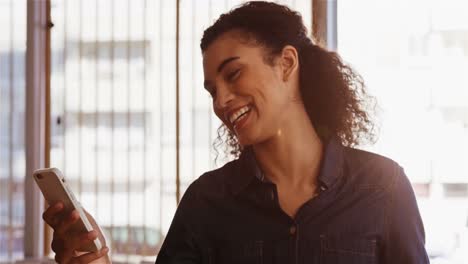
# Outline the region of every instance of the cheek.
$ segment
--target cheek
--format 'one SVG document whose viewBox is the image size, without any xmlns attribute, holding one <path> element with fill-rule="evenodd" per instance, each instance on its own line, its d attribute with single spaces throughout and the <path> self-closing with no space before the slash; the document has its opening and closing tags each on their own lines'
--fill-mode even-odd
<svg viewBox="0 0 468 264">
<path fill-rule="evenodd" d="M 262 99 L 261 100 L 258 107 L 261 117 L 265 121 L 267 126 L 272 126 L 276 127 L 278 122 L 284 117 L 286 108 L 284 103 L 284 99 L 277 94 L 274 94 L 266 92 L 261 95 Z"/>
<path fill-rule="evenodd" d="M 224 121 L 220 112 L 215 109 L 214 111 L 216 116 L 224 123 Z"/>
<path fill-rule="evenodd" d="M 277 82 L 272 79 L 269 79 L 266 77 L 258 81 L 258 86 L 255 87 L 255 99 L 260 103 L 258 104 L 263 104 L 263 106 L 268 108 L 269 107 L 273 106 L 278 103 L 277 102 L 279 98 L 277 97 L 281 97 L 281 88 L 283 88 L 279 86 Z M 270 77 L 275 77 L 273 76 L 267 76 Z"/>
<path fill-rule="evenodd" d="M 254 102 L 259 112 L 263 115 L 270 115 L 276 110 L 280 110 L 282 109 L 277 109 L 278 101 L 277 95 L 273 86 L 268 86 L 268 84 L 266 84 L 256 89 L 256 92 L 254 96 Z"/>
<path fill-rule="evenodd" d="M 215 110 L 215 112 L 214 110 L 216 116 L 217 116 L 220 121 L 230 129 L 232 129 L 228 126 L 230 125 L 226 122 L 228 121 L 225 121 L 223 116 L 220 112 Z"/>
</svg>

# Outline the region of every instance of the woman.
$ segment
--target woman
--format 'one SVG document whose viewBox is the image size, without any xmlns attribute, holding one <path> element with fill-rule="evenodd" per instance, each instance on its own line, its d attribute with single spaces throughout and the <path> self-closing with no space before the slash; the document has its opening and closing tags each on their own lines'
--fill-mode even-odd
<svg viewBox="0 0 468 264">
<path fill-rule="evenodd" d="M 201 42 L 206 90 L 212 95 L 214 112 L 222 121 L 228 134 L 227 143 L 238 158 L 219 169 L 205 173 L 189 186 L 180 203 L 166 238 L 156 260 L 156 264 L 173 263 L 429 263 L 424 246 L 424 231 L 412 188 L 401 167 L 393 161 L 381 156 L 350 147 L 372 137 L 372 124 L 364 104 L 367 97 L 360 77 L 341 61 L 337 54 L 321 49 L 309 39 L 300 15 L 281 5 L 264 2 L 249 2 L 223 15 L 205 32 Z M 45 212 L 44 217 L 55 229 L 54 249 L 63 263 L 84 260 L 76 263 L 87 263 L 93 259 L 108 260 L 106 253 L 90 254 L 74 257 L 73 251 L 86 241 L 72 243 L 70 238 L 65 238 L 67 228 L 77 217 L 53 223 L 57 208 L 53 207 Z M 68 251 L 60 249 L 56 244 L 67 244 Z M 93 232 L 91 239 L 100 234 Z"/>
</svg>

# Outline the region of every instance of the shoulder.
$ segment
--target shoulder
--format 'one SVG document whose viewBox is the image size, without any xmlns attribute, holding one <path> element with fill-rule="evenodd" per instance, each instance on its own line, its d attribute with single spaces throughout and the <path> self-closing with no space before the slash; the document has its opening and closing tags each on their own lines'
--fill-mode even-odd
<svg viewBox="0 0 468 264">
<path fill-rule="evenodd" d="M 358 187 L 374 187 L 382 189 L 390 189 L 400 177 L 406 177 L 401 166 L 395 161 L 387 157 L 367 151 L 348 147 L 344 147 L 344 162 L 343 167 L 345 176 L 353 180 Z"/>
</svg>

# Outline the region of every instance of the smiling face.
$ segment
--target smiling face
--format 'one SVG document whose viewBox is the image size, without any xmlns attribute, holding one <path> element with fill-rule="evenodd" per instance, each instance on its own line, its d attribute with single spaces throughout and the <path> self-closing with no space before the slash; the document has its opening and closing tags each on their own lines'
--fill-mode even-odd
<svg viewBox="0 0 468 264">
<path fill-rule="evenodd" d="M 205 89 L 212 95 L 214 112 L 228 128 L 235 133 L 240 144 L 244 146 L 260 143 L 278 134 L 287 119 L 289 106 L 297 95 L 298 87 L 291 88 L 291 72 L 288 66 L 288 60 L 283 60 L 282 55 L 275 59 L 273 65 L 266 63 L 265 58 L 267 50 L 253 41 L 246 41 L 245 35 L 237 31 L 229 31 L 217 38 L 203 53 L 203 61 L 205 84 Z"/>
</svg>

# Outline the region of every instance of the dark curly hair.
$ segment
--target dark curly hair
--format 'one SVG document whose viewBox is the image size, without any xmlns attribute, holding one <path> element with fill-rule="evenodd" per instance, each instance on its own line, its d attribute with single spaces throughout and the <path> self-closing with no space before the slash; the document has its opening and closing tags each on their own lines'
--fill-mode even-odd
<svg viewBox="0 0 468 264">
<path fill-rule="evenodd" d="M 300 68 L 299 77 L 301 95 L 308 115 L 321 140 L 326 142 L 331 138 L 338 138 L 344 146 L 352 146 L 360 144 L 364 141 L 374 142 L 374 126 L 371 116 L 375 106 L 375 99 L 367 94 L 362 77 L 349 66 L 345 64 L 336 52 L 329 51 L 317 45 L 308 36 L 301 15 L 285 6 L 274 3 L 261 1 L 252 1 L 243 4 L 227 13 L 221 15 L 214 24 L 205 30 L 200 44 L 202 53 L 222 34 L 232 30 L 239 30 L 246 39 L 264 47 L 266 51 L 265 62 L 272 65 L 274 57 L 278 55 L 286 45 L 291 45 L 298 50 Z M 223 124 L 218 130 L 218 137 L 213 144 L 216 152 L 218 154 L 217 148 L 223 145 L 225 154 L 230 154 L 237 158 L 243 150 L 234 134 Z"/>
</svg>

